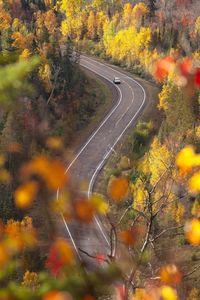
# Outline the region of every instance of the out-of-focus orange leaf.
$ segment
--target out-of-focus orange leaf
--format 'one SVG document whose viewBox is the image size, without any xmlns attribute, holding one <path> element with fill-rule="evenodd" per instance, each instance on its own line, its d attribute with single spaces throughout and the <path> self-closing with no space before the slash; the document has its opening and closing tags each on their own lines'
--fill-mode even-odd
<svg viewBox="0 0 200 300">
<path fill-rule="evenodd" d="M 65 168 L 63 164 L 59 161 L 55 161 L 57 160 L 53 161 L 50 163 L 50 167 L 48 175 L 46 178 L 48 184 L 51 189 L 56 190 L 59 188 L 63 187 L 65 185 L 67 176 L 66 176 L 65 172 Z"/>
<path fill-rule="evenodd" d="M 30 181 L 26 183 L 25 183 L 19 187 L 17 189 L 15 192 L 15 202 L 18 207 L 23 209 L 29 207 L 32 203 L 37 193 L 38 189 L 38 185 L 36 181 Z"/>
<path fill-rule="evenodd" d="M 194 75 L 194 85 L 198 87 L 200 87 L 200 68 L 197 68 L 197 69 Z"/>
<path fill-rule="evenodd" d="M 0 243 L 0 268 L 1 268 L 6 264 L 8 260 L 8 256 L 7 251 L 3 243 Z"/>
<path fill-rule="evenodd" d="M 127 179 L 123 177 L 119 177 L 114 179 L 113 180 L 110 184 L 108 188 L 108 193 L 111 198 L 116 201 L 122 201 L 127 195 L 129 189 L 129 185 Z"/>
<path fill-rule="evenodd" d="M 95 258 L 96 262 L 98 262 L 100 264 L 104 262 L 105 260 L 105 255 L 103 254 L 97 254 Z"/>
<path fill-rule="evenodd" d="M 60 161 L 46 158 L 45 156 L 38 156 L 29 163 L 23 167 L 21 171 L 22 175 L 27 176 L 36 175 L 40 176 L 45 180 L 47 184 L 50 189 L 55 190 L 64 186 L 66 182 L 67 177 L 65 173 L 65 168 L 63 164 Z"/>
<path fill-rule="evenodd" d="M 49 137 L 46 142 L 47 147 L 53 149 L 58 150 L 63 148 L 63 144 L 60 138 L 56 137 Z"/>
<path fill-rule="evenodd" d="M 120 234 L 120 239 L 124 242 L 129 245 L 134 246 L 135 243 L 141 235 L 143 235 L 145 231 L 145 227 L 141 225 L 136 225 L 130 230 L 122 231 Z"/>
<path fill-rule="evenodd" d="M 66 240 L 62 238 L 57 238 L 50 249 L 47 261 L 46 262 L 46 267 L 50 269 L 52 274 L 55 275 L 57 275 L 63 266 L 70 265 L 74 262 L 74 254 L 70 246 Z"/>
<path fill-rule="evenodd" d="M 49 291 L 42 299 L 43 300 L 72 300 L 72 297 L 68 294 L 70 293 L 67 293 L 55 290 L 51 290 L 53 291 Z"/>
<path fill-rule="evenodd" d="M 192 67 L 193 63 L 191 58 L 187 57 L 185 57 L 182 61 L 179 66 L 180 70 L 183 75 L 187 75 L 191 73 L 192 69 Z"/>
<path fill-rule="evenodd" d="M 59 254 L 60 258 L 63 262 L 65 264 L 71 264 L 74 260 L 74 254 L 69 244 L 65 239 L 61 238 L 57 238 L 55 242 L 54 243 L 54 247 L 57 251 Z"/>
<path fill-rule="evenodd" d="M 193 219 L 188 221 L 187 221 L 184 228 L 187 240 L 193 245 L 196 246 L 200 244 L 200 221 L 197 219 Z"/>
<path fill-rule="evenodd" d="M 89 223 L 93 220 L 94 214 L 94 209 L 90 202 L 86 199 L 80 199 L 82 198 L 78 199 L 77 199 L 75 203 L 75 209 L 76 217 L 81 221 L 85 223 Z"/>
<path fill-rule="evenodd" d="M 199 192 L 200 190 L 200 172 L 198 172 L 194 174 L 189 180 L 189 190 L 191 194 L 195 194 Z"/>
<path fill-rule="evenodd" d="M 170 284 L 176 284 L 176 285 L 180 284 L 182 278 L 182 274 L 178 268 L 175 264 L 169 264 L 164 266 L 163 266 L 160 271 L 160 277 L 163 283 Z"/>
<path fill-rule="evenodd" d="M 177 300 L 179 299 L 177 294 L 176 290 L 169 286 L 162 286 L 160 287 L 161 295 L 162 299 L 165 300 Z"/>
<path fill-rule="evenodd" d="M 153 68 L 153 74 L 158 81 L 162 81 L 169 73 L 172 69 L 174 65 L 174 59 L 171 57 L 168 57 L 164 58 L 155 62 Z"/>
<path fill-rule="evenodd" d="M 8 152 L 13 153 L 18 153 L 22 152 L 22 147 L 19 143 L 15 142 L 11 142 L 13 143 L 8 144 L 6 149 L 7 149 Z"/>
<path fill-rule="evenodd" d="M 136 237 L 134 236 L 130 230 L 125 230 L 127 231 L 122 231 L 120 234 L 120 239 L 124 242 L 129 245 L 133 245 L 132 246 L 134 245 L 136 241 Z"/>
<path fill-rule="evenodd" d="M 10 184 L 11 180 L 11 176 L 9 172 L 5 169 L 1 169 L 0 172 L 0 180 L 2 183 L 8 185 L 6 184 Z"/>
</svg>

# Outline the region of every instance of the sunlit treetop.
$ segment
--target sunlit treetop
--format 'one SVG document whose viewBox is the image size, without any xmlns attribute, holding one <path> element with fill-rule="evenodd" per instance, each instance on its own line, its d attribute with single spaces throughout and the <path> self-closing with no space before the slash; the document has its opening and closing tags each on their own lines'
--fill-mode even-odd
<svg viewBox="0 0 200 300">
<path fill-rule="evenodd" d="M 63 13 L 65 13 L 66 17 L 70 17 L 72 18 L 77 14 L 79 13 L 86 3 L 85 4 L 85 0 L 72 0 L 74 1 L 66 0 L 60 0 L 62 1 L 57 1 L 57 9 L 58 9 Z"/>
</svg>

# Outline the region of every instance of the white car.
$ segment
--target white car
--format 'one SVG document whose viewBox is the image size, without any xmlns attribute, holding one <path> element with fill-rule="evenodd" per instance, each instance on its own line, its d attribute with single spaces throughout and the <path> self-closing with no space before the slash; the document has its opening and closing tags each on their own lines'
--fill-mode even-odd
<svg viewBox="0 0 200 300">
<path fill-rule="evenodd" d="M 116 77 L 115 76 L 113 82 L 116 84 L 120 84 L 121 83 L 120 78 Z"/>
</svg>

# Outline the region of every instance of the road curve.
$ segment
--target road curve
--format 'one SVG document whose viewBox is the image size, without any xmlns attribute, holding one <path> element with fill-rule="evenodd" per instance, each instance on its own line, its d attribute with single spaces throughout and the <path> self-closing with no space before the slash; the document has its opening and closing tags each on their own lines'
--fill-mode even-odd
<svg viewBox="0 0 200 300">
<path fill-rule="evenodd" d="M 105 163 L 114 150 L 114 148 L 130 126 L 134 124 L 141 113 L 146 103 L 147 99 L 145 90 L 141 84 L 137 81 L 123 73 L 120 72 L 107 65 L 88 57 L 81 55 L 80 60 L 80 65 L 85 68 L 93 72 L 106 82 L 114 92 L 115 98 L 115 103 L 96 129 L 92 132 L 90 136 L 78 152 L 66 170 L 67 173 L 70 169 L 73 178 L 73 182 L 86 182 L 88 187 L 86 193 L 90 196 L 97 176 L 99 172 L 103 167 Z M 63 230 L 65 230 L 67 237 L 72 244 L 80 260 L 91 267 L 96 266 L 95 260 L 82 252 L 84 251 L 93 256 L 99 254 L 103 254 L 106 256 L 110 254 L 110 245 L 109 238 L 99 218 L 95 216 L 95 220 L 90 225 L 83 225 L 77 221 L 75 222 L 66 223 L 63 217 Z M 120 77 L 121 81 L 121 85 L 113 85 L 113 79 L 115 76 Z"/>
</svg>

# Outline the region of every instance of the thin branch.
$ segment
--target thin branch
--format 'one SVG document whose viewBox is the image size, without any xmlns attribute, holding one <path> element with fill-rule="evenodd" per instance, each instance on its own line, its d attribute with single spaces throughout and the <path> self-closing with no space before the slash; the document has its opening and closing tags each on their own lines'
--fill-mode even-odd
<svg viewBox="0 0 200 300">
<path fill-rule="evenodd" d="M 122 220 L 130 209 L 132 208 L 132 205 L 128 206 L 120 218 L 117 224 L 117 226 L 119 226 Z"/>
<path fill-rule="evenodd" d="M 92 255 L 80 248 L 78 248 L 78 250 L 86 255 L 91 258 L 95 259 L 96 261 L 96 256 Z M 104 262 L 110 263 L 108 259 L 104 259 Z"/>
<path fill-rule="evenodd" d="M 111 221 L 109 215 L 107 215 L 107 218 L 109 223 L 111 227 L 110 236 L 110 251 L 111 251 L 109 256 L 111 259 L 115 258 L 117 246 L 117 240 L 118 242 L 116 229 L 114 225 Z"/>
<path fill-rule="evenodd" d="M 171 166 L 172 165 L 168 166 L 168 168 L 164 171 L 160 177 L 154 185 L 151 191 L 150 192 L 151 195 L 154 191 L 156 187 L 166 173 L 170 168 Z"/>
<path fill-rule="evenodd" d="M 176 226 L 168 228 L 165 229 L 152 239 L 150 239 L 151 242 L 155 241 L 157 239 L 162 235 L 168 231 L 176 229 L 182 228 L 185 226 L 183 225 L 179 225 L 181 226 Z"/>
<path fill-rule="evenodd" d="M 195 272 L 200 268 L 200 265 L 199 265 L 195 267 L 192 271 L 188 273 L 183 276 L 185 278 L 189 276 Z"/>
</svg>

